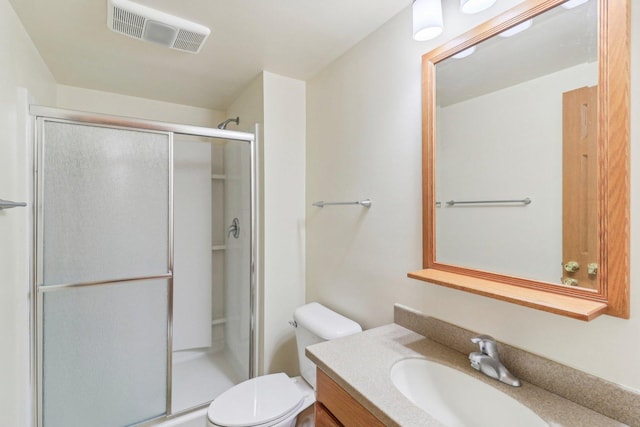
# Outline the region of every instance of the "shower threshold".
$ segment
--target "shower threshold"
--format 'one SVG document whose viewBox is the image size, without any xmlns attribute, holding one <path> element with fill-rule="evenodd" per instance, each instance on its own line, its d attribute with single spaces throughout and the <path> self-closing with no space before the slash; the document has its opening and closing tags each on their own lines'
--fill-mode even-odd
<svg viewBox="0 0 640 427">
<path fill-rule="evenodd" d="M 177 351 L 173 353 L 172 376 L 173 380 L 172 389 L 172 413 L 177 413 L 211 401 L 234 385 L 245 380 L 235 373 L 229 355 L 223 350 L 213 352 L 207 349 Z"/>
</svg>

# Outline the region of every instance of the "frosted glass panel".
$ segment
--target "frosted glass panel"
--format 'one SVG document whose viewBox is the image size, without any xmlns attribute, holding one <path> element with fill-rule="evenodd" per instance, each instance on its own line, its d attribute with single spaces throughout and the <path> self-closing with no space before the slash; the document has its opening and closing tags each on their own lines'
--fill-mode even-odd
<svg viewBox="0 0 640 427">
<path fill-rule="evenodd" d="M 167 331 L 167 280 L 155 280 L 67 289 L 44 294 L 43 415 L 43 425 L 47 427 L 108 427 L 123 426 L 165 414 L 166 407 Z"/>
<path fill-rule="evenodd" d="M 43 283 L 47 285 L 118 279 L 129 277 L 152 276 L 168 273 L 169 199 L 169 136 L 166 134 L 46 121 L 44 131 L 43 188 L 43 236 L 44 240 Z"/>
</svg>

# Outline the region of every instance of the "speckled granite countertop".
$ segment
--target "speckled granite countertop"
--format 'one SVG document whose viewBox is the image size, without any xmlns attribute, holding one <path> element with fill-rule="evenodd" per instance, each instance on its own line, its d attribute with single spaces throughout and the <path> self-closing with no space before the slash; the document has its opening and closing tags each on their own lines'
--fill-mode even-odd
<svg viewBox="0 0 640 427">
<path fill-rule="evenodd" d="M 421 357 L 430 359 L 464 372 L 508 394 L 530 408 L 553 427 L 603 427 L 627 425 L 524 381 L 521 387 L 516 388 L 502 384 L 481 374 L 470 367 L 467 355 L 394 323 L 373 329 L 348 337 L 314 345 L 307 347 L 307 356 L 387 426 L 439 426 L 443 425 L 412 403 L 399 392 L 391 382 L 390 371 L 393 364 L 402 359 L 410 357 Z"/>
</svg>

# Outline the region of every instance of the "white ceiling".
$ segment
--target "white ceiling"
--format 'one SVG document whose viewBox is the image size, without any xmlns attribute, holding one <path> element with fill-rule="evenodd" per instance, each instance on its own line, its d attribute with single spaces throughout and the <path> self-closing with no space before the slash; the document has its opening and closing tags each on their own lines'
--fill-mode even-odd
<svg viewBox="0 0 640 427">
<path fill-rule="evenodd" d="M 311 78 L 319 71 L 403 9 L 410 6 L 410 0 L 261 0 L 136 0 L 141 4 L 209 27 L 213 31 L 198 54 L 185 53 L 126 37 L 107 29 L 107 0 L 9 0 L 58 83 L 63 84 L 207 108 L 224 110 L 255 77 L 263 70 L 303 80 Z M 410 38 L 411 25 L 408 21 L 407 31 Z"/>
</svg>

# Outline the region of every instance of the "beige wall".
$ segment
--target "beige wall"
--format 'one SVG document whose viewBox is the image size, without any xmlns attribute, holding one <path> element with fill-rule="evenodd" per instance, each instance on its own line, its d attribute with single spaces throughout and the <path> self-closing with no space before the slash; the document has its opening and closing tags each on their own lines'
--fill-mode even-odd
<svg viewBox="0 0 640 427">
<path fill-rule="evenodd" d="M 298 374 L 298 366 L 294 330 L 288 323 L 297 307 L 303 304 L 305 299 L 305 163 L 306 119 L 305 115 L 306 89 L 304 82 L 264 71 L 264 141 L 262 153 L 264 172 L 263 180 L 264 202 L 264 310 L 263 314 L 264 338 L 264 373 L 285 372 L 291 375 Z"/>
<path fill-rule="evenodd" d="M 29 131 L 27 110 L 29 101 L 47 104 L 55 104 L 55 82 L 7 0 L 0 1 L 0 100 L 0 198 L 31 203 L 32 186 L 31 145 L 27 139 Z M 31 229 L 31 211 L 29 207 L 0 211 L 0 296 L 0 336 L 2 340 L 0 355 L 0 426 L 27 426 L 31 417 L 29 378 L 30 359 L 29 348 L 29 256 Z"/>
<path fill-rule="evenodd" d="M 265 71 L 258 76 L 228 109 L 229 116 L 240 116 L 240 130 L 252 131 L 255 124 L 260 124 L 261 133 L 258 140 L 259 209 L 262 214 L 259 220 L 259 243 L 261 257 L 258 270 L 259 278 L 260 299 L 258 315 L 261 341 L 259 345 L 258 373 L 286 372 L 291 375 L 298 375 L 297 355 L 293 328 L 288 323 L 296 307 L 303 305 L 305 298 L 305 254 L 304 226 L 305 208 L 305 139 L 306 119 L 305 114 L 306 86 L 304 82 Z"/>
<path fill-rule="evenodd" d="M 226 118 L 225 111 L 214 110 L 124 95 L 63 85 L 57 85 L 57 107 L 66 109 L 116 115 L 128 117 L 207 127 L 214 127 Z"/>
<path fill-rule="evenodd" d="M 587 323 L 405 278 L 407 272 L 421 268 L 421 144 L 420 55 L 471 26 L 471 20 L 445 19 L 448 33 L 433 42 L 417 43 L 410 38 L 411 14 L 409 7 L 328 67 L 307 84 L 307 207 L 313 200 L 351 200 L 370 197 L 374 203 L 369 210 L 357 207 L 307 208 L 307 301 L 316 300 L 353 318 L 367 328 L 391 322 L 393 302 L 399 302 L 466 328 L 493 335 L 498 339 L 618 383 L 640 389 L 640 368 L 636 362 L 640 349 L 640 276 L 640 237 L 636 231 L 631 237 L 632 319 L 626 320 L 604 316 Z M 640 182 L 639 111 L 635 106 L 640 105 L 639 78 L 640 8 L 633 9 L 632 70 L 632 231 L 640 226 L 640 192 L 636 189 Z M 473 20 L 483 20 L 518 1 L 503 1 Z"/>
</svg>

